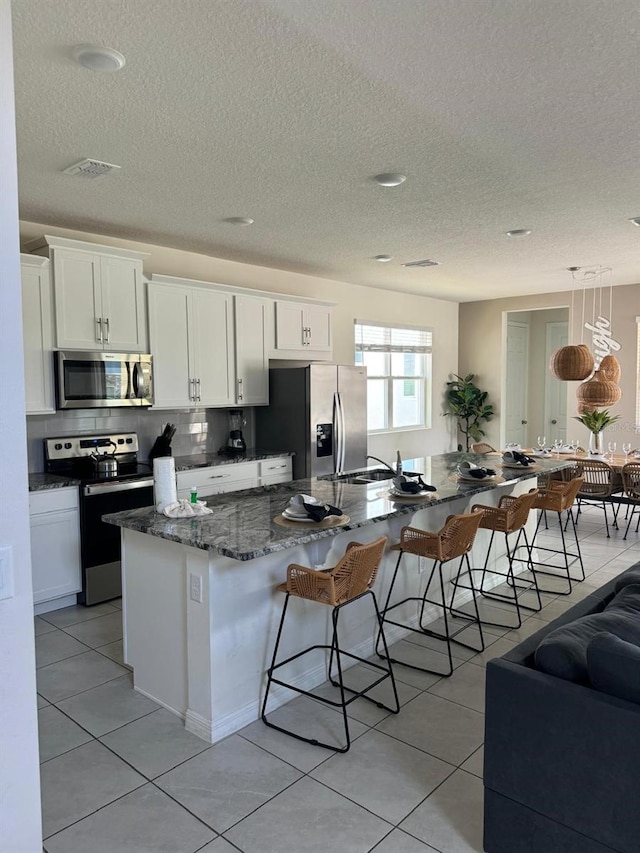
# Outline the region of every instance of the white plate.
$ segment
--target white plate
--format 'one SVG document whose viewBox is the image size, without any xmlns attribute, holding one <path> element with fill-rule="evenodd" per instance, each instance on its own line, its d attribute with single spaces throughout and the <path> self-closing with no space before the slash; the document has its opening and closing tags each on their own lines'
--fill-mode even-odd
<svg viewBox="0 0 640 853">
<path fill-rule="evenodd" d="M 513 468 L 514 469 L 526 470 L 531 469 L 536 466 L 532 463 L 525 465 L 515 462 L 508 462 L 503 461 L 501 464 L 501 467 Z"/>
<path fill-rule="evenodd" d="M 307 515 L 303 517 L 297 516 L 293 516 L 289 515 L 285 512 L 282 512 L 282 516 L 288 520 L 294 522 L 313 522 L 313 519 Z"/>
<path fill-rule="evenodd" d="M 464 475 L 459 473 L 457 475 L 459 479 L 468 482 L 481 483 L 492 482 L 496 480 L 499 475 L 488 476 L 483 478 L 479 478 L 468 475 Z"/>
<path fill-rule="evenodd" d="M 430 495 L 436 493 L 429 490 L 422 490 L 416 493 L 409 492 L 397 490 L 395 487 L 391 487 L 389 490 L 389 494 L 396 496 L 414 498 Z"/>
<path fill-rule="evenodd" d="M 528 455 L 534 458 L 543 458 L 541 459 L 548 458 L 548 459 L 552 458 L 552 453 L 550 452 L 531 451 Z"/>
<path fill-rule="evenodd" d="M 282 515 L 290 519 L 307 520 L 309 519 L 309 514 L 305 511 L 301 511 L 292 509 L 287 507 L 282 513 Z"/>
</svg>

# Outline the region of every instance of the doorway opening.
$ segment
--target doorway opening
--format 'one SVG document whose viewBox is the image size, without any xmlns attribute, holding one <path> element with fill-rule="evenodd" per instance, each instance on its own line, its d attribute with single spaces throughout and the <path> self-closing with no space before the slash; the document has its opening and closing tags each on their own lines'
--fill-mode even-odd
<svg viewBox="0 0 640 853">
<path fill-rule="evenodd" d="M 528 448 L 536 448 L 538 437 L 545 437 L 547 447 L 557 439 L 567 441 L 567 405 L 568 385 L 552 376 L 548 366 L 551 356 L 556 350 L 568 343 L 569 307 L 523 310 L 503 313 L 503 347 L 501 445 L 516 443 Z"/>
</svg>

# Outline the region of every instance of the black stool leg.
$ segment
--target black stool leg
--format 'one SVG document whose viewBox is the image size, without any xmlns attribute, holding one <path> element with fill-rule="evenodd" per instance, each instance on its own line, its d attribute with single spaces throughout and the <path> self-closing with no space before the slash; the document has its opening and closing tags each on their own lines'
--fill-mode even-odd
<svg viewBox="0 0 640 853">
<path fill-rule="evenodd" d="M 285 617 L 291 594 L 287 591 L 275 643 L 271 664 L 267 671 L 267 683 L 261 711 L 261 717 L 263 721 L 268 724 L 266 718 L 266 710 L 269 694 L 273 679 L 273 673 L 276 666 L 276 660 L 282 634 Z"/>
</svg>

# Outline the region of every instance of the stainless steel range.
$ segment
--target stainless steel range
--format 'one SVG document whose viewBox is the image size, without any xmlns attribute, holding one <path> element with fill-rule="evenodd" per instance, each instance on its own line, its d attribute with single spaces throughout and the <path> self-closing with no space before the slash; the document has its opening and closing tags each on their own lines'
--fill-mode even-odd
<svg viewBox="0 0 640 853">
<path fill-rule="evenodd" d="M 118 433 L 59 437 L 45 439 L 45 468 L 48 473 L 66 475 L 80 480 L 80 513 L 82 592 L 78 594 L 78 604 L 92 605 L 121 596 L 120 529 L 102 522 L 102 516 L 108 513 L 153 505 L 153 479 L 149 465 L 138 462 L 138 441 L 136 433 Z"/>
</svg>

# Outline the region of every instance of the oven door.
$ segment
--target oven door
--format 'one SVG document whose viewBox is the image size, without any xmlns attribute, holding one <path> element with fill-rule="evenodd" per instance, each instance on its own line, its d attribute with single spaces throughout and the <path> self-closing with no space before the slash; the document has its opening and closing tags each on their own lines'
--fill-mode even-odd
<svg viewBox="0 0 640 853">
<path fill-rule="evenodd" d="M 153 505 L 153 478 L 145 478 L 140 480 L 110 482 L 83 486 L 80 505 L 81 537 L 81 553 L 83 588 L 78 597 L 78 604 L 92 605 L 122 596 L 121 578 L 120 545 L 121 528 L 101 522 L 104 514 Z"/>
<path fill-rule="evenodd" d="M 125 354 L 101 352 L 85 352 L 59 351 L 55 353 L 57 405 L 57 409 L 98 408 L 150 405 L 152 401 L 151 384 L 151 357 L 138 354 Z"/>
</svg>

